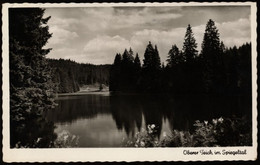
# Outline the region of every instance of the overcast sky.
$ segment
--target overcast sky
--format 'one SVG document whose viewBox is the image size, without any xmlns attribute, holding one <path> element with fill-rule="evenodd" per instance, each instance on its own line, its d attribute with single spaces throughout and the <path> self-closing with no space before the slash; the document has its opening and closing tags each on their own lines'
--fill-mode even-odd
<svg viewBox="0 0 260 165">
<path fill-rule="evenodd" d="M 157 45 L 162 62 L 165 62 L 172 44 L 176 44 L 181 50 L 182 48 L 187 25 L 190 24 L 194 33 L 196 41 L 198 44 L 198 50 L 201 51 L 201 44 L 206 24 L 209 19 L 213 19 L 220 33 L 220 38 L 226 46 L 230 47 L 235 45 L 239 46 L 246 42 L 250 42 L 250 6 L 230 7 L 217 6 L 213 7 L 206 6 L 202 7 L 182 7 L 100 7 L 78 8 L 47 8 L 45 12 L 45 16 L 52 16 L 48 23 L 50 29 L 49 30 L 53 35 L 46 46 L 53 49 L 46 57 L 60 59 L 58 58 L 70 59 L 81 63 L 104 64 L 112 64 L 116 53 L 123 53 L 124 49 L 131 47 L 135 53 L 138 52 L 142 61 L 146 46 L 150 40 L 153 45 Z"/>
</svg>

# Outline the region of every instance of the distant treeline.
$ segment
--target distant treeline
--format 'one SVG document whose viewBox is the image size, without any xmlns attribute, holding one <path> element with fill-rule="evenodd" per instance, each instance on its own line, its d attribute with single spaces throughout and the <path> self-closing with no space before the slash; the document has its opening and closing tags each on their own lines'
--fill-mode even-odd
<svg viewBox="0 0 260 165">
<path fill-rule="evenodd" d="M 175 45 L 169 50 L 167 62 L 166 66 L 161 63 L 159 53 L 157 46 L 153 46 L 151 42 L 147 45 L 144 55 L 143 65 L 141 66 L 140 60 L 138 54 L 134 57 L 133 49 L 128 50 L 126 48 L 122 55 L 119 53 L 116 54 L 114 62 L 111 68 L 110 79 L 110 91 L 123 91 L 154 92 L 171 92 L 175 94 L 196 94 L 200 93 L 223 94 L 246 94 L 250 95 L 251 91 L 251 43 L 246 43 L 239 47 L 227 48 L 220 40 L 218 31 L 213 20 L 209 20 L 206 27 L 202 44 L 202 49 L 199 54 L 197 50 L 197 45 L 191 26 L 188 25 L 184 40 L 183 47 L 181 50 Z"/>
<path fill-rule="evenodd" d="M 108 85 L 109 83 L 109 73 L 111 65 L 103 65 L 83 64 L 77 63 L 73 61 L 69 60 L 59 59 L 60 60 L 52 59 L 48 59 L 49 64 L 52 69 L 52 80 L 56 85 L 56 89 L 58 93 L 62 93 L 73 92 L 79 91 L 79 88 L 84 85 L 97 84 L 103 84 Z"/>
</svg>

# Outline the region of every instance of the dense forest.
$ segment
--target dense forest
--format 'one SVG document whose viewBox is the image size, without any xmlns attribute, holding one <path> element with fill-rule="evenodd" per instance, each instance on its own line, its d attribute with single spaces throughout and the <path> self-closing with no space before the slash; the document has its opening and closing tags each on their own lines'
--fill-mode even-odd
<svg viewBox="0 0 260 165">
<path fill-rule="evenodd" d="M 112 65 L 103 65 L 83 64 L 77 63 L 73 61 L 69 60 L 60 59 L 58 60 L 52 59 L 48 59 L 49 64 L 52 69 L 52 80 L 56 87 L 56 92 L 59 93 L 63 93 L 74 92 L 79 91 L 80 87 L 84 85 L 97 84 L 97 85 L 102 84 L 106 85 L 106 87 L 109 83 L 109 74 L 110 66 Z"/>
<path fill-rule="evenodd" d="M 202 44 L 202 48 L 200 54 L 197 50 L 197 44 L 192 31 L 192 28 L 189 24 L 184 38 L 183 48 L 181 50 L 174 44 L 169 51 L 166 67 L 161 63 L 158 49 L 156 45 L 154 47 L 150 41 L 146 48 L 142 67 L 137 53 L 135 57 L 132 49 L 123 51 L 123 54 L 117 53 L 111 69 L 110 78 L 110 91 L 123 91 L 154 92 L 170 92 L 174 94 L 207 94 L 220 95 L 224 94 L 229 95 L 242 95 L 251 96 L 251 44 L 247 43 L 237 48 L 236 46 L 229 48 L 225 47 L 223 43 L 220 39 L 218 30 L 213 20 L 209 20 L 206 27 Z"/>
</svg>

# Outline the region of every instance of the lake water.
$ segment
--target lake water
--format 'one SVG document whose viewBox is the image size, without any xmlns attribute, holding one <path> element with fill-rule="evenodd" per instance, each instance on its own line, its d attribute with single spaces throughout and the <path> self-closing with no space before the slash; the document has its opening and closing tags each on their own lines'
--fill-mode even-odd
<svg viewBox="0 0 260 165">
<path fill-rule="evenodd" d="M 76 135 L 79 139 L 78 147 L 122 147 L 122 143 L 124 139 L 132 138 L 137 132 L 147 128 L 147 124 L 155 124 L 157 129 L 157 136 L 161 138 L 166 135 L 171 133 L 171 130 L 192 130 L 194 121 L 197 120 L 212 120 L 213 118 L 228 117 L 233 115 L 240 116 L 251 113 L 250 99 L 237 97 L 226 97 L 186 96 L 173 97 L 165 94 L 112 94 L 108 92 L 86 93 L 82 92 L 76 94 L 59 96 L 56 101 L 59 105 L 53 110 L 47 112 L 47 119 L 54 122 L 55 126 L 55 133 L 59 134 L 63 131 L 66 131 L 73 135 Z"/>
</svg>

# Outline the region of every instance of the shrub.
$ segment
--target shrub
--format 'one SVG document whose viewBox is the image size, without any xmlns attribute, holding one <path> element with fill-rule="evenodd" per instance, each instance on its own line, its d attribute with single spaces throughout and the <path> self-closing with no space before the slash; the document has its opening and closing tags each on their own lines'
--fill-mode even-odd
<svg viewBox="0 0 260 165">
<path fill-rule="evenodd" d="M 197 119 L 194 124 L 195 130 L 194 132 L 173 130 L 169 136 L 165 135 L 160 141 L 155 134 L 156 132 L 156 126 L 153 124 L 147 126 L 147 130 L 142 129 L 142 131 L 137 133 L 135 137 L 125 142 L 125 146 L 130 147 L 203 147 L 226 146 L 248 146 L 252 145 L 252 138 L 251 133 L 252 131 L 250 123 L 246 118 L 235 118 L 237 117 L 229 118 L 225 118 L 220 117 L 220 118 L 211 120 L 211 122 L 205 121 L 202 122 Z"/>
<path fill-rule="evenodd" d="M 64 130 L 60 133 L 59 133 L 57 138 L 54 142 L 54 147 L 57 148 L 63 148 L 76 147 L 78 146 L 79 138 L 78 136 L 74 135 L 73 135 L 69 132 L 65 130 Z"/>
<path fill-rule="evenodd" d="M 156 135 L 157 129 L 156 131 L 156 127 L 153 123 L 152 125 L 148 125 L 146 130 L 144 129 L 141 130 L 143 131 L 136 133 L 136 134 L 134 138 L 123 142 L 124 146 L 129 147 L 157 147 L 159 142 L 158 143 L 158 139 Z"/>
<path fill-rule="evenodd" d="M 166 136 L 160 141 L 159 146 L 162 147 L 186 147 L 193 146 L 193 135 L 189 134 L 191 133 L 187 131 L 181 131 L 173 130 L 171 134 L 171 135 Z"/>
</svg>

